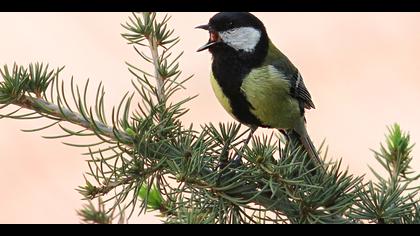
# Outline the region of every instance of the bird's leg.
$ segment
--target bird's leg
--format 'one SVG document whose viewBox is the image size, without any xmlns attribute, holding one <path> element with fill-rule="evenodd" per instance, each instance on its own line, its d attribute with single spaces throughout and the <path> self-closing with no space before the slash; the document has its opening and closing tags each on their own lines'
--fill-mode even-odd
<svg viewBox="0 0 420 236">
<path fill-rule="evenodd" d="M 281 139 L 279 139 L 279 158 L 282 159 L 282 158 L 283 154 L 282 156 L 281 143 Z M 286 137 L 286 143 L 287 141 L 288 140 L 286 131 L 283 129 L 279 129 L 280 133 L 285 137 Z M 285 146 L 286 148 L 287 144 L 287 142 Z"/>
<path fill-rule="evenodd" d="M 281 141 L 281 139 L 279 139 L 278 142 L 279 157 L 279 160 L 281 160 L 283 155 L 282 154 L 282 149 L 281 144 L 282 146 Z"/>
<path fill-rule="evenodd" d="M 287 130 L 281 129 L 279 129 L 280 133 L 284 136 L 286 140 L 285 147 L 287 147 L 289 143 L 290 140 L 288 135 L 286 131 Z M 282 152 L 281 145 L 281 141 L 279 138 L 279 158 L 282 159 Z"/>
<path fill-rule="evenodd" d="M 242 156 L 244 151 L 251 139 L 254 133 L 257 129 L 257 127 L 251 127 L 250 130 L 250 132 L 247 138 L 244 142 L 242 146 L 237 153 L 233 161 L 234 166 L 239 166 L 242 162 Z"/>
</svg>

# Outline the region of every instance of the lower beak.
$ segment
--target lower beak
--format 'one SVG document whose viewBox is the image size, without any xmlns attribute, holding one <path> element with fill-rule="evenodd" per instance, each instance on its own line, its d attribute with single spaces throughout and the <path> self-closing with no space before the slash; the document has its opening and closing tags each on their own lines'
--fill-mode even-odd
<svg viewBox="0 0 420 236">
<path fill-rule="evenodd" d="M 203 50 L 207 49 L 213 45 L 219 42 L 220 41 L 209 41 L 209 42 L 198 49 L 197 48 L 197 52 L 203 51 Z"/>
</svg>

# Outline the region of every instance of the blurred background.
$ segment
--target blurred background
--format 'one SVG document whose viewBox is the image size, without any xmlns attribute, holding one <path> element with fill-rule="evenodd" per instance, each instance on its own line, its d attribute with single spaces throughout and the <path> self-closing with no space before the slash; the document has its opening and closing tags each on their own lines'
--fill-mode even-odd
<svg viewBox="0 0 420 236">
<path fill-rule="evenodd" d="M 378 149 L 379 143 L 383 141 L 387 126 L 398 122 L 404 130 L 409 131 L 414 142 L 420 139 L 420 60 L 420 13 L 258 13 L 253 13 L 264 22 L 272 40 L 292 61 L 300 70 L 317 108 L 307 112 L 308 131 L 317 146 L 325 139 L 329 149 L 328 156 L 334 159 L 343 158 L 344 167 L 348 166 L 350 172 L 359 175 L 367 173 L 367 178 L 372 178 L 367 165 L 378 168 L 370 149 Z M 0 40 L 0 65 L 17 63 L 23 65 L 33 62 L 48 62 L 52 68 L 66 65 L 61 78 L 68 81 L 72 75 L 80 86 L 90 77 L 92 93 L 101 80 L 105 84 L 107 111 L 119 102 L 124 93 L 133 90 L 129 80 L 133 78 L 126 68 L 125 61 L 139 65 L 143 63 L 133 50 L 119 34 L 125 31 L 119 24 L 126 22 L 130 13 L 0 13 L 0 26 L 2 33 Z M 70 147 L 60 143 L 67 140 L 46 140 L 40 136 L 56 134 L 57 128 L 37 133 L 24 133 L 19 130 L 40 127 L 45 121 L 23 121 L 0 119 L 0 223 L 80 223 L 76 211 L 84 203 L 75 189 L 84 183 L 83 175 L 88 169 L 81 153 L 87 150 Z M 182 39 L 175 51 L 185 51 L 181 61 L 181 67 L 185 76 L 194 74 L 182 96 L 200 94 L 189 105 L 191 110 L 184 118 L 185 124 L 194 123 L 197 128 L 203 123 L 233 121 L 216 100 L 210 87 L 209 78 L 211 57 L 208 52 L 196 53 L 196 49 L 208 41 L 208 33 L 193 28 L 207 22 L 214 12 L 189 13 L 170 13 L 172 18 L 169 24 Z M 160 223 L 159 219 L 153 213 L 132 218 L 131 223 Z M 419 146 L 415 146 L 413 169 L 418 170 L 420 166 Z M 74 142 L 85 143 L 81 138 Z M 271 130 L 259 130 L 260 134 Z"/>
</svg>

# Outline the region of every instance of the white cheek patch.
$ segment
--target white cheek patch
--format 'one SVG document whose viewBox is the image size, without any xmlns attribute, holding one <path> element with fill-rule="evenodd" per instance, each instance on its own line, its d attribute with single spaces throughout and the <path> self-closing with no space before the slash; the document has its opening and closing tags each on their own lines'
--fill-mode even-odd
<svg viewBox="0 0 420 236">
<path fill-rule="evenodd" d="M 250 27 L 243 27 L 239 28 L 235 28 L 230 30 L 219 32 L 219 34 L 222 40 L 227 44 L 238 51 L 242 50 L 246 52 L 251 52 L 255 50 L 255 48 L 259 41 L 261 36 L 261 32 L 258 30 L 254 28 Z"/>
</svg>

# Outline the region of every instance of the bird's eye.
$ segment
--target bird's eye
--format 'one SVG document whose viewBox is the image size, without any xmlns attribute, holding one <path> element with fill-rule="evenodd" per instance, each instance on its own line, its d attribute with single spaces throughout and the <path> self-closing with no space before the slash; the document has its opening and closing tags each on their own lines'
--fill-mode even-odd
<svg viewBox="0 0 420 236">
<path fill-rule="evenodd" d="M 234 27 L 234 23 L 233 22 L 229 22 L 228 26 L 229 24 L 229 27 L 233 28 L 231 27 Z"/>
</svg>

